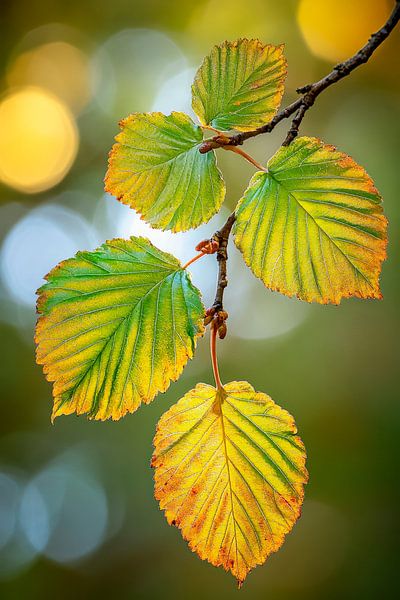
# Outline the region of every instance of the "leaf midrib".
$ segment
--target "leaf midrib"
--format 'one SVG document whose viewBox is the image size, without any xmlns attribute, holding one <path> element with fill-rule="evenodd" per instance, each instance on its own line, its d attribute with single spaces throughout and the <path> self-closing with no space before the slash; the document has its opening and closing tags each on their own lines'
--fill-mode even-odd
<svg viewBox="0 0 400 600">
<path fill-rule="evenodd" d="M 79 386 L 90 370 L 99 358 L 107 346 L 111 341 L 114 337 L 122 325 L 126 323 L 132 316 L 135 311 L 148 296 L 158 287 L 165 283 L 168 278 L 175 275 L 177 272 L 183 270 L 180 268 L 174 271 L 160 281 L 156 284 L 143 296 L 142 296 L 117 326 L 97 354 L 90 363 L 88 367 L 84 372 L 76 384 L 64 393 L 74 392 Z"/>
<path fill-rule="evenodd" d="M 220 406 L 221 426 L 223 442 L 225 459 L 227 471 L 229 491 L 230 492 L 231 510 L 234 529 L 235 552 L 236 556 L 236 568 L 239 573 L 238 550 L 238 542 L 236 524 L 236 520 L 234 510 L 233 493 L 233 489 L 231 477 L 230 466 L 230 459 L 228 454 L 227 443 L 227 439 L 224 421 L 223 406 L 224 398 L 220 399 L 219 398 Z"/>
</svg>

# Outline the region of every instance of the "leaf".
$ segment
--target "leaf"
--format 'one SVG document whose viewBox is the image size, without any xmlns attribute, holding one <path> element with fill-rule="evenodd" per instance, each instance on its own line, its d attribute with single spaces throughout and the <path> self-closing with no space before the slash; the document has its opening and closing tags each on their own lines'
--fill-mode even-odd
<svg viewBox="0 0 400 600">
<path fill-rule="evenodd" d="M 208 221 L 219 210 L 225 195 L 225 186 L 222 176 L 217 167 L 214 150 L 202 155 L 198 149 L 203 140 L 203 132 L 185 113 L 173 112 L 168 116 L 158 113 L 135 113 L 120 122 L 121 131 L 116 137 L 116 143 L 109 154 L 109 166 L 105 180 L 105 189 L 116 197 L 123 203 L 138 211 L 144 220 L 156 228 L 169 229 L 175 232 L 188 230 Z"/>
<path fill-rule="evenodd" d="M 244 132 L 268 123 L 277 112 L 283 95 L 287 64 L 283 54 L 283 46 L 264 45 L 258 40 L 239 39 L 233 42 L 226 41 L 222 44 L 213 48 L 211 52 L 204 60 L 196 75 L 192 89 L 192 107 L 203 125 L 210 125 L 221 130 L 237 129 Z"/>
<path fill-rule="evenodd" d="M 307 481 L 308 475 L 305 466 L 305 450 L 292 417 L 277 405 L 265 394 L 256 391 L 246 382 L 231 382 L 218 391 L 212 386 L 200 383 L 166 412 L 160 419 L 155 437 L 152 465 L 155 469 L 155 495 L 165 513 L 168 523 L 178 526 L 191 547 L 201 558 L 232 572 L 240 586 L 251 569 L 264 562 L 271 553 L 277 551 L 299 516 L 303 499 L 303 486 Z"/>
<path fill-rule="evenodd" d="M 381 264 L 386 256 L 386 219 L 383 213 L 381 198 L 370 177 L 352 158 L 315 138 L 302 137 L 279 150 L 268 164 L 268 173 L 259 172 L 254 175 L 236 210 L 235 241 L 247 264 L 268 288 L 290 296 L 296 294 L 302 301 L 339 304 L 342 297 L 381 298 L 379 283 Z"/>
<path fill-rule="evenodd" d="M 114 239 L 92 252 L 78 252 L 76 257 L 62 262 L 46 276 L 47 282 L 38 292 L 38 311 L 40 315 L 36 328 L 37 362 L 43 365 L 47 379 L 54 382 L 53 390 L 54 400 L 53 418 L 63 414 L 85 414 L 94 419 L 118 419 L 128 412 L 134 412 L 142 402 L 149 403 L 158 392 L 164 392 L 172 381 L 179 377 L 187 360 L 193 356 L 197 338 L 203 334 L 202 318 L 205 314 L 199 291 L 192 284 L 188 274 L 174 257 L 157 249 L 147 239 L 133 237 L 129 240 Z"/>
</svg>

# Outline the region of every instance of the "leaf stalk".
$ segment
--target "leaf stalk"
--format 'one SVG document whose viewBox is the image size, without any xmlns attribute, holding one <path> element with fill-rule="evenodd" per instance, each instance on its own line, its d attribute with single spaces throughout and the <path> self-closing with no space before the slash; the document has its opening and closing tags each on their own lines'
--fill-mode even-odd
<svg viewBox="0 0 400 600">
<path fill-rule="evenodd" d="M 225 150 L 231 151 L 240 155 L 246 160 L 252 164 L 259 170 L 264 172 L 268 172 L 267 171 L 266 167 L 265 167 L 259 163 L 250 155 L 240 148 L 236 146 L 227 145 L 222 147 Z"/>
<path fill-rule="evenodd" d="M 182 268 L 183 270 L 207 254 L 204 252 L 200 252 L 200 253 L 196 255 L 182 266 Z"/>
<path fill-rule="evenodd" d="M 224 389 L 220 378 L 216 348 L 217 328 L 218 330 L 217 323 L 214 319 L 211 324 L 210 329 L 210 349 L 211 359 L 213 371 L 216 387 L 219 390 Z"/>
</svg>

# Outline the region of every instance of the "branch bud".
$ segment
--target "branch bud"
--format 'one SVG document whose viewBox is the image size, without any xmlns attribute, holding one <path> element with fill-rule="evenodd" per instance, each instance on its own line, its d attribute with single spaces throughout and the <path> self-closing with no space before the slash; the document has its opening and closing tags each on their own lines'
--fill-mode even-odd
<svg viewBox="0 0 400 600">
<path fill-rule="evenodd" d="M 227 327 L 225 322 L 223 322 L 218 328 L 218 335 L 221 340 L 224 339 L 227 333 Z"/>
<path fill-rule="evenodd" d="M 195 248 L 196 251 L 201 252 L 205 254 L 214 254 L 219 248 L 219 244 L 218 240 L 214 239 L 205 239 L 198 243 Z"/>
<path fill-rule="evenodd" d="M 205 314 L 204 321 L 204 326 L 206 326 L 210 324 L 213 320 L 216 312 L 214 308 L 212 306 L 211 308 L 207 309 Z"/>
</svg>

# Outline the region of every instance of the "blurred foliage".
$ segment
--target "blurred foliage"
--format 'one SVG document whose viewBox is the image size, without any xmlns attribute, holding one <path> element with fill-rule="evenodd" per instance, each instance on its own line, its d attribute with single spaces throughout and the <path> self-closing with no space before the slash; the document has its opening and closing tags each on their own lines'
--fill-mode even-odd
<svg viewBox="0 0 400 600">
<path fill-rule="evenodd" d="M 299 2 L 264 0 L 113 1 L 3 0 L 0 12 L 0 102 L 22 86 L 40 86 L 70 109 L 80 134 L 77 158 L 62 182 L 39 193 L 26 194 L 4 184 L 0 188 L 0 321 L 1 355 L 0 370 L 2 411 L 0 446 L 0 594 L 2 598 L 178 598 L 230 597 L 238 592 L 225 574 L 193 557 L 175 529 L 168 527 L 155 501 L 149 463 L 155 424 L 161 414 L 199 381 L 212 383 L 206 339 L 200 342 L 196 360 L 187 366 L 182 378 L 154 402 L 117 423 L 95 423 L 73 416 L 50 425 L 51 390 L 35 363 L 32 336 L 34 321 L 33 293 L 45 271 L 80 248 L 93 248 L 106 237 L 133 234 L 147 235 L 133 211 L 102 195 L 106 158 L 124 111 L 151 110 L 153 103 L 187 111 L 186 74 L 197 65 L 213 43 L 242 36 L 259 36 L 264 42 L 285 43 L 289 74 L 285 104 L 295 97 L 295 88 L 324 75 L 332 66 L 306 37 L 298 22 Z M 397 589 L 399 484 L 397 479 L 399 418 L 398 392 L 399 286 L 398 274 L 400 207 L 397 199 L 400 120 L 399 33 L 397 29 L 368 64 L 323 94 L 304 120 L 301 134 L 317 136 L 345 151 L 366 168 L 382 194 L 389 223 L 389 259 L 384 263 L 382 281 L 384 301 L 347 300 L 340 307 L 308 305 L 267 291 L 241 265 L 237 251 L 231 247 L 230 284 L 226 294 L 230 333 L 221 346 L 220 366 L 224 380 L 247 379 L 294 415 L 309 455 L 310 482 L 307 487 L 303 515 L 279 553 L 251 575 L 240 593 L 243 599 L 275 598 L 319 599 L 392 597 Z M 45 44 L 68 43 L 84 57 L 74 94 L 43 76 L 55 66 L 26 69 L 26 54 Z M 334 40 L 339 56 L 359 25 L 358 18 L 350 30 L 342 26 L 343 13 L 334 3 L 316 0 L 321 16 L 319 32 Z M 227 207 L 234 207 L 254 169 L 232 154 L 217 154 L 227 180 Z M 288 126 L 284 122 L 270 135 L 249 141 L 246 149 L 263 162 L 280 146 Z M 216 228 L 211 224 L 200 231 L 163 238 L 180 258 L 191 257 L 194 244 Z M 211 256 L 193 270 L 195 284 L 205 290 L 206 305 L 214 288 L 215 262 Z M 65 79 L 73 81 L 77 52 L 62 53 Z M 379 0 L 362 5 L 380 4 L 386 15 L 392 2 Z M 381 25 L 372 14 L 367 24 L 371 33 Z M 32 155 L 37 151 L 34 138 L 30 138 Z M 2 176 L 2 153 L 0 144 L 0 180 Z M 14 144 L 26 143 L 22 134 Z"/>
</svg>

